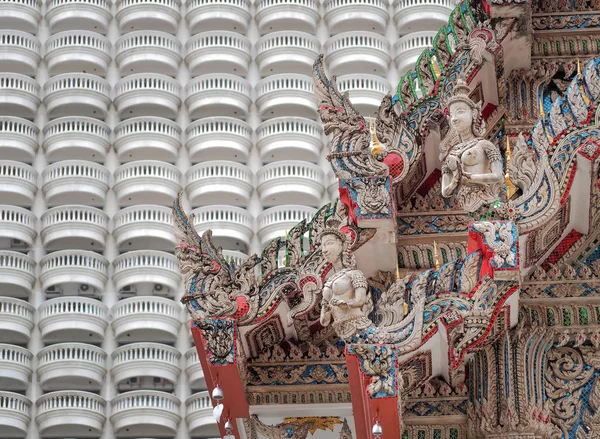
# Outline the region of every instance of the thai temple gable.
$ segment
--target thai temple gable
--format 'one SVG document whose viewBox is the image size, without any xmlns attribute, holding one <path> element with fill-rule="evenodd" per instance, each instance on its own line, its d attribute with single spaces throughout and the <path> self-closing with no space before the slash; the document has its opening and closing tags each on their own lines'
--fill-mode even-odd
<svg viewBox="0 0 600 439">
<path fill-rule="evenodd" d="M 468 0 L 458 4 L 428 50 L 423 51 L 413 69 L 403 75 L 395 91 L 384 98 L 375 119 L 364 117 L 328 74 L 322 55 L 315 62 L 313 75 L 319 115 L 330 140 L 328 159 L 339 182 L 339 200 L 321 207 L 310 221 L 303 221 L 240 265 L 230 264 L 213 242 L 210 230 L 199 236 L 180 196 L 173 205 L 175 227 L 181 242 L 175 252 L 186 280 L 184 302 L 191 316 L 191 329 L 216 412 L 222 437 L 229 439 L 291 438 L 514 439 L 600 439 L 600 135 L 597 130 L 600 93 L 598 6 L 594 1 L 536 1 Z"/>
</svg>

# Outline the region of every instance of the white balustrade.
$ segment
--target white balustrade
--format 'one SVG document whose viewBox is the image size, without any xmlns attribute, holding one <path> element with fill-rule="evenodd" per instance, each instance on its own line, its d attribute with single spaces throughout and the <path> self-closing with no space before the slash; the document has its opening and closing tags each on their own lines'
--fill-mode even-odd
<svg viewBox="0 0 600 439">
<path fill-rule="evenodd" d="M 185 131 L 187 141 L 186 145 L 191 162 L 201 161 L 207 157 L 216 160 L 228 160 L 245 162 L 248 157 L 249 151 L 252 146 L 252 128 L 245 122 L 234 118 L 222 117 L 211 117 L 200 119 L 188 125 Z"/>
<path fill-rule="evenodd" d="M 115 337 L 118 342 L 142 342 L 146 341 L 161 342 L 174 342 L 177 338 L 181 324 L 182 306 L 173 300 L 161 297 L 146 296 L 144 297 L 134 297 L 118 301 L 112 308 L 112 326 L 115 332 Z"/>
<path fill-rule="evenodd" d="M 100 33 L 105 35 L 108 31 L 109 24 L 112 18 L 111 9 L 111 2 L 107 0 L 49 0 L 47 3 L 46 20 L 50 29 L 51 33 L 72 30 L 86 30 Z"/>
<path fill-rule="evenodd" d="M 346 32 L 337 35 L 329 39 L 325 45 L 325 61 L 330 72 L 335 75 L 355 74 L 375 74 L 379 76 L 385 76 L 387 75 L 391 58 L 389 54 L 390 50 L 390 44 L 387 38 L 378 34 L 371 32 Z"/>
<path fill-rule="evenodd" d="M 107 38 L 95 32 L 80 30 L 73 30 L 58 33 L 50 37 L 46 42 L 46 46 L 45 61 L 50 75 L 54 75 L 75 72 L 83 72 L 90 73 L 104 77 L 106 73 L 111 60 L 111 44 Z"/>
<path fill-rule="evenodd" d="M 268 76 L 273 74 L 290 73 L 296 73 L 310 75 L 316 58 L 320 52 L 320 44 L 318 39 L 314 36 L 308 33 L 293 31 L 272 32 L 259 39 L 255 46 L 256 50 L 256 60 L 261 76 Z"/>
<path fill-rule="evenodd" d="M 114 130 L 115 136 L 115 140 L 113 145 L 118 157 L 121 162 L 126 162 L 145 159 L 158 160 L 172 162 L 176 160 L 181 143 L 181 127 L 176 123 L 168 119 L 156 117 L 141 117 L 128 119 L 118 124 Z"/>
<path fill-rule="evenodd" d="M 260 124 L 257 129 L 257 140 L 256 144 L 263 162 L 269 162 L 283 160 L 302 160 L 314 162 L 318 162 L 324 144 L 322 138 L 323 130 L 321 124 L 310 119 L 291 117 L 277 117 L 266 121 Z"/>
<path fill-rule="evenodd" d="M 295 74 L 278 74 L 262 79 L 256 86 L 256 103 L 260 116 L 263 120 L 281 116 L 294 116 L 315 119 L 317 104 L 313 89 L 313 82 L 310 76 Z"/>
<path fill-rule="evenodd" d="M 28 389 L 33 371 L 32 364 L 33 354 L 28 350 L 22 347 L 9 344 L 0 343 L 0 385 L 2 389 L 14 391 L 25 391 Z"/>
<path fill-rule="evenodd" d="M 421 31 L 431 30 L 435 30 L 447 25 L 449 15 L 454 8 L 459 3 L 455 0 L 397 0 L 393 2 L 394 18 L 397 28 L 400 34 L 408 34 Z"/>
<path fill-rule="evenodd" d="M 180 6 L 178 1 L 174 0 L 119 0 L 116 2 L 117 10 L 115 17 L 121 33 L 145 30 L 154 30 L 176 34 L 181 16 L 179 10 Z"/>
<path fill-rule="evenodd" d="M 95 75 L 84 73 L 65 73 L 50 78 L 44 85 L 44 102 L 50 119 L 67 116 L 83 116 L 104 119 L 111 101 L 110 92 L 111 88 L 109 83 L 104 79 Z"/>
<path fill-rule="evenodd" d="M 194 346 L 187 351 L 185 355 L 185 363 L 186 365 L 185 370 L 188 380 L 188 384 L 192 390 L 205 389 L 206 387 L 205 377 L 202 368 L 198 355 L 197 348 Z"/>
<path fill-rule="evenodd" d="M 232 31 L 245 34 L 251 17 L 250 4 L 250 0 L 187 0 L 186 5 L 187 13 L 186 18 L 191 35 L 195 35 L 199 32 L 218 30 Z"/>
<path fill-rule="evenodd" d="M 35 279 L 35 271 L 36 263 L 34 259 L 22 253 L 6 250 L 0 250 L 0 295 L 19 298 L 28 298 L 31 293 Z"/>
<path fill-rule="evenodd" d="M 7 343 L 26 344 L 29 340 L 31 336 L 31 331 L 34 326 L 34 321 L 33 316 L 36 309 L 30 304 L 23 300 L 10 297 L 4 297 L 0 296 L 0 342 Z"/>
<path fill-rule="evenodd" d="M 259 31 L 262 35 L 276 31 L 300 31 L 315 34 L 320 17 L 319 10 L 319 4 L 317 0 L 260 0 L 256 6 L 255 20 L 257 21 Z"/>
<path fill-rule="evenodd" d="M 378 76 L 372 75 L 346 75 L 338 78 L 337 83 L 339 92 L 344 94 L 347 90 L 350 96 L 350 100 L 355 108 L 364 116 L 375 116 L 383 98 L 390 90 L 391 86 L 387 80 Z"/>
<path fill-rule="evenodd" d="M 42 189 L 46 202 L 50 206 L 65 204 L 79 204 L 95 206 L 103 206 L 109 186 L 109 171 L 102 165 L 88 161 L 72 160 L 65 160 L 47 166 L 42 173 Z"/>
<path fill-rule="evenodd" d="M 41 304 L 38 310 L 39 316 L 38 326 L 41 332 L 42 340 L 46 343 L 62 342 L 66 341 L 99 343 L 104 339 L 105 331 L 108 324 L 108 309 L 101 301 L 85 297 L 70 296 L 47 300 Z"/>
<path fill-rule="evenodd" d="M 17 73 L 0 73 L 0 115 L 12 116 L 33 119 L 37 113 L 37 110 L 41 102 L 40 97 L 40 86 L 36 80 L 27 76 Z"/>
<path fill-rule="evenodd" d="M 324 19 L 326 23 L 330 34 L 334 35 L 342 32 L 357 31 L 372 31 L 380 34 L 384 34 L 389 17 L 388 8 L 388 2 L 383 0 L 326 0 L 324 4 L 325 12 Z"/>
<path fill-rule="evenodd" d="M 221 31 L 212 31 L 208 32 L 203 32 L 187 40 L 185 48 L 185 58 L 192 78 L 201 74 L 218 73 L 223 73 L 232 74 L 244 77 L 246 76 L 251 59 L 250 49 L 251 45 L 247 37 L 235 32 Z"/>
<path fill-rule="evenodd" d="M 40 53 L 41 47 L 40 41 L 34 36 L 29 33 L 15 30 L 12 25 L 10 30 L 0 30 L 0 71 L 5 72 L 19 73 L 34 77 L 36 74 L 38 65 L 41 59 Z M 3 2 L 0 8 L 0 23 L 2 23 L 2 14 L 4 6 L 14 2 Z"/>
<path fill-rule="evenodd" d="M 86 160 L 100 162 L 104 160 L 110 147 L 110 127 L 101 121 L 93 118 L 74 116 L 69 116 L 56 119 L 47 123 L 43 128 L 44 140 L 42 144 L 47 160 L 51 162 L 74 159 L 79 160 Z"/>
<path fill-rule="evenodd" d="M 270 208 L 265 210 L 259 215 L 257 220 L 258 224 L 258 235 L 262 248 L 275 238 L 284 237 L 286 229 L 288 231 L 303 220 L 310 221 L 317 210 L 311 207 L 295 205 L 283 205 Z"/>
<path fill-rule="evenodd" d="M 188 429 L 191 435 L 204 437 L 215 436 L 219 435 L 218 427 L 213 416 L 212 415 L 213 407 L 211 399 L 207 391 L 203 391 L 191 395 L 186 401 L 186 421 L 188 424 Z"/>
<path fill-rule="evenodd" d="M 127 76 L 119 81 L 115 87 L 115 98 L 114 103 L 121 119 L 142 116 L 166 116 L 173 119 L 177 116 L 178 110 L 181 104 L 181 87 L 178 81 L 166 75 L 146 73 L 140 73 Z"/>
<path fill-rule="evenodd" d="M 16 438 L 25 438 L 31 421 L 31 415 L 32 401 L 28 398 L 20 394 L 7 391 L 0 391 L 0 429 L 5 437 Z"/>
<path fill-rule="evenodd" d="M 177 167 L 173 165 L 158 161 L 144 160 L 127 163 L 116 169 L 114 173 L 114 184 L 113 189 L 115 192 L 120 206 L 127 206 L 137 204 L 156 204 L 168 206 L 172 205 L 173 201 L 181 189 L 181 173 Z"/>
<path fill-rule="evenodd" d="M 0 27 L 3 29 L 13 29 L 30 33 L 31 34 L 36 34 L 38 30 L 38 24 L 42 17 L 41 8 L 42 10 L 42 0 L 5 0 L 0 3 Z"/>
<path fill-rule="evenodd" d="M 120 250 L 134 250 L 147 249 L 167 251 L 173 251 L 177 243 L 173 226 L 173 216 L 171 207 L 153 205 L 138 205 L 125 208 L 118 211 L 113 218 L 113 235 Z"/>
<path fill-rule="evenodd" d="M 62 205 L 50 209 L 43 213 L 41 217 L 42 226 L 41 235 L 43 245 L 46 250 L 72 249 L 103 250 L 105 245 L 108 229 L 109 216 L 101 210 L 93 207 L 78 205 Z"/>
<path fill-rule="evenodd" d="M 432 47 L 436 32 L 430 31 L 422 31 L 408 34 L 400 38 L 394 45 L 395 60 L 398 71 L 401 77 L 409 71 L 409 70 L 414 69 L 418 58 L 426 48 Z"/>
<path fill-rule="evenodd" d="M 82 250 L 63 250 L 51 253 L 42 258 L 40 262 L 41 271 L 39 277 L 41 283 L 42 289 L 46 290 L 50 287 L 62 284 L 76 284 L 87 285 L 82 289 L 89 292 L 89 287 L 92 287 L 99 291 L 103 291 L 106 282 L 108 278 L 108 261 L 102 256 L 94 252 Z"/>
<path fill-rule="evenodd" d="M 162 286 L 169 289 L 171 294 L 178 290 L 181 279 L 181 275 L 177 258 L 173 255 L 165 252 L 153 250 L 138 250 L 127 252 L 117 257 L 113 262 L 114 270 L 113 278 L 116 290 L 120 290 L 125 287 L 146 283 Z"/>
<path fill-rule="evenodd" d="M 37 219 L 31 211 L 20 207 L 8 205 L 0 205 L 0 243 L 2 239 L 9 241 L 2 247 L 13 249 L 30 249 L 33 245 L 37 235 L 36 228 L 36 223 Z"/>
<path fill-rule="evenodd" d="M 237 250 L 246 253 L 249 246 L 253 233 L 253 218 L 246 210 L 235 206 L 214 205 L 197 208 L 193 210 L 194 215 L 194 225 L 197 231 L 201 234 L 208 229 L 211 229 L 213 233 L 213 241 L 217 247 L 221 247 L 226 250 Z"/>
<path fill-rule="evenodd" d="M 213 116 L 226 116 L 244 119 L 247 117 L 251 102 L 250 93 L 251 88 L 248 81 L 238 76 L 227 74 L 209 74 L 196 77 L 187 83 L 186 88 L 186 102 L 190 116 L 193 120 L 204 117 Z"/>
<path fill-rule="evenodd" d="M 39 130 L 35 124 L 25 119 L 8 116 L 0 116 L 0 155 L 3 157 L 9 157 L 17 161 L 32 162 L 37 152 L 39 146 L 38 141 Z"/>
<path fill-rule="evenodd" d="M 36 171 L 29 165 L 14 161 L 0 160 L 0 203 L 10 205 L 27 206 L 31 206 L 37 190 L 37 180 L 38 176 Z"/>
<path fill-rule="evenodd" d="M 226 204 L 244 206 L 248 203 L 253 189 L 252 182 L 252 171 L 246 166 L 236 162 L 222 161 L 206 161 L 198 164 L 190 168 L 186 174 L 186 189 L 190 203 L 194 207 L 201 205 Z"/>
<path fill-rule="evenodd" d="M 111 371 L 113 376 L 113 380 L 116 385 L 124 381 L 134 377 L 157 377 L 175 384 L 178 380 L 181 370 L 179 363 L 181 356 L 178 350 L 170 346 L 158 343 L 131 343 L 116 349 L 112 354 L 112 366 Z"/>
<path fill-rule="evenodd" d="M 139 31 L 126 34 L 119 38 L 115 44 L 116 48 L 116 63 L 122 76 L 141 73 L 155 73 L 167 75 L 173 77 L 177 76 L 182 58 L 181 53 L 182 46 L 180 41 L 174 36 L 166 32 L 150 31 Z"/>
<path fill-rule="evenodd" d="M 314 164 L 303 161 L 287 161 L 281 161 L 273 162 L 261 167 L 257 174 L 257 179 L 258 185 L 257 189 L 263 206 L 271 206 L 291 203 L 316 206 L 320 205 L 322 195 L 324 191 L 324 176 L 323 172 L 319 166 Z"/>
<path fill-rule="evenodd" d="M 181 418 L 179 414 L 180 400 L 173 395 L 164 392 L 148 390 L 126 392 L 118 395 L 111 400 L 112 412 L 111 420 L 116 436 L 122 435 L 126 432 L 128 436 L 142 437 L 151 435 L 161 437 L 175 435 Z"/>
</svg>

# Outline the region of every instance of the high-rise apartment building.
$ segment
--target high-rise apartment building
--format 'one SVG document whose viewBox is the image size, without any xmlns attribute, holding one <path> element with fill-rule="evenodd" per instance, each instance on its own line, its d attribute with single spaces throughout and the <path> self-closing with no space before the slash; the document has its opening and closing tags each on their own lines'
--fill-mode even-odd
<svg viewBox="0 0 600 439">
<path fill-rule="evenodd" d="M 178 240 L 174 237 L 170 205 L 181 189 L 195 213 L 198 231 L 213 229 L 215 241 L 232 260 L 240 261 L 303 219 L 311 217 L 319 206 L 338 195 L 326 158 L 327 140 L 317 116 L 311 75 L 314 59 L 323 51 L 329 69 L 363 114 L 374 114 L 384 94 L 394 87 L 447 19 L 455 1 L 449 0 L 349 0 L 212 0 L 118 0 L 0 0 L 0 438 L 210 438 L 218 435 L 203 377 L 187 324 L 188 317 L 179 301 L 183 291 L 178 263 L 172 251 Z"/>
</svg>

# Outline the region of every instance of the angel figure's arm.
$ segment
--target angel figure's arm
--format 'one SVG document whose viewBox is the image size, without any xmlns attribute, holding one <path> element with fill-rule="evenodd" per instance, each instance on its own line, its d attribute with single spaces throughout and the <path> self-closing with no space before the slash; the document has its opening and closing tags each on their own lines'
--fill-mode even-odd
<svg viewBox="0 0 600 439">
<path fill-rule="evenodd" d="M 352 272 L 352 284 L 354 288 L 354 299 L 347 300 L 346 303 L 349 307 L 354 308 L 360 308 L 366 303 L 367 299 L 367 290 L 368 284 L 366 279 L 363 273 L 357 270 Z"/>
<path fill-rule="evenodd" d="M 324 286 L 322 293 L 321 311 L 320 316 L 320 321 L 321 325 L 325 327 L 330 325 L 332 318 L 330 308 L 330 302 L 332 295 L 332 289 L 328 286 Z"/>
<path fill-rule="evenodd" d="M 495 183 L 504 181 L 504 175 L 503 170 L 502 157 L 497 147 L 489 141 L 483 140 L 479 143 L 483 147 L 486 156 L 489 162 L 491 172 L 480 174 L 474 174 L 469 177 L 473 182 L 480 183 Z"/>
</svg>

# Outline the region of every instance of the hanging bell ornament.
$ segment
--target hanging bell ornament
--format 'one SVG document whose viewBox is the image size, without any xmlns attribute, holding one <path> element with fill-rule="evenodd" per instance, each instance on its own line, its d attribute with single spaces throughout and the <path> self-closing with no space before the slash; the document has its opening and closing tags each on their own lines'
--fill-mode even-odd
<svg viewBox="0 0 600 439">
<path fill-rule="evenodd" d="M 234 427 L 233 428 L 233 423 L 228 419 L 225 423 L 224 428 L 228 434 L 231 433 Z"/>
<path fill-rule="evenodd" d="M 383 430 L 380 424 L 379 425 L 379 421 L 376 421 L 372 428 L 372 434 L 373 434 L 375 438 L 380 438 L 383 433 Z"/>
<path fill-rule="evenodd" d="M 212 398 L 216 401 L 221 401 L 224 397 L 224 393 L 222 389 L 221 389 L 218 384 L 214 389 L 212 393 Z"/>
</svg>

